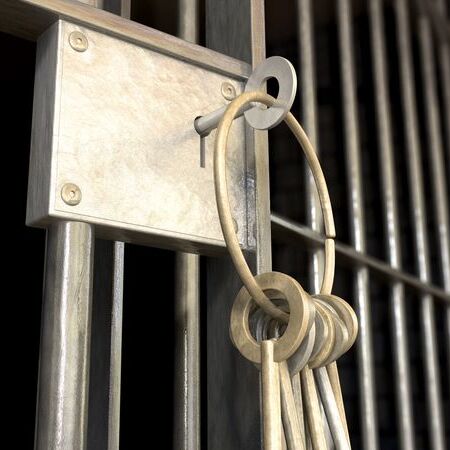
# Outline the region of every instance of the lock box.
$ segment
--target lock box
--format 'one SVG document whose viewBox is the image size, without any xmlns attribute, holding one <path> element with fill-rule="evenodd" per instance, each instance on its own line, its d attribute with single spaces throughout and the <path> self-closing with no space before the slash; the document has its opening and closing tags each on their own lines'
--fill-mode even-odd
<svg viewBox="0 0 450 450">
<path fill-rule="evenodd" d="M 205 137 L 199 137 L 193 126 L 195 118 L 229 103 L 230 84 L 238 95 L 243 89 L 249 72 L 236 70 L 236 64 L 230 64 L 230 73 L 203 65 L 187 59 L 183 54 L 165 53 L 163 48 L 144 47 L 61 19 L 44 33 L 38 43 L 27 216 L 27 224 L 44 228 L 58 219 L 94 223 L 98 237 L 166 248 L 210 254 L 220 252 L 225 246 L 216 209 L 213 170 L 213 158 L 215 130 Z M 229 140 L 228 157 L 228 182 L 231 204 L 239 241 L 244 250 L 252 250 L 255 245 L 255 182 L 253 133 L 240 117 L 233 125 Z M 199 51 L 210 52 L 212 62 L 215 52 L 198 47 Z"/>
</svg>

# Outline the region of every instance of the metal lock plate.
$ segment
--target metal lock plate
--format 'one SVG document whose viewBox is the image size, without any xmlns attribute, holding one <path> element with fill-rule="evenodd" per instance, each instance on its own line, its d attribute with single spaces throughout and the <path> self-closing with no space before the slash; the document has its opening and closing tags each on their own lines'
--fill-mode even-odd
<svg viewBox="0 0 450 450">
<path fill-rule="evenodd" d="M 202 141 L 193 126 L 194 119 L 228 103 L 221 92 L 223 83 L 231 83 L 238 95 L 243 90 L 246 76 L 236 73 L 224 74 L 184 61 L 179 57 L 139 46 L 65 21 L 58 21 L 42 36 L 38 44 L 39 62 L 36 73 L 27 224 L 44 227 L 56 219 L 83 221 L 95 224 L 98 236 L 180 250 L 213 253 L 225 246 L 217 214 L 213 178 L 213 150 L 215 130 Z M 246 135 L 244 118 L 235 120 L 229 139 L 228 181 L 233 215 L 237 224 L 239 241 L 244 249 L 251 249 L 255 243 L 253 233 L 255 220 L 253 160 L 250 150 L 245 148 Z"/>
</svg>

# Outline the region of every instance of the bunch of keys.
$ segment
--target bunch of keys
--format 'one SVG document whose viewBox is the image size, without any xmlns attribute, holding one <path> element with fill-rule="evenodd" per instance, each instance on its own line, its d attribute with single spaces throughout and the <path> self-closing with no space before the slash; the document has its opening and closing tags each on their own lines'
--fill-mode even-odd
<svg viewBox="0 0 450 450">
<path fill-rule="evenodd" d="M 234 265 L 244 285 L 235 299 L 231 314 L 230 337 L 241 354 L 261 368 L 263 440 L 265 450 L 300 450 L 304 449 L 323 450 L 334 447 L 338 450 L 350 450 L 350 443 L 337 368 L 335 361 L 351 347 L 356 339 L 358 327 L 355 313 L 345 301 L 331 294 L 335 265 L 335 226 L 328 189 L 317 155 L 301 125 L 289 111 L 295 95 L 296 83 L 295 72 L 290 62 L 274 56 L 256 69 L 247 83 L 245 92 L 237 97 L 226 107 L 202 119 L 208 123 L 220 117 L 215 140 L 214 163 L 214 177 L 217 207 L 224 239 Z M 235 231 L 227 187 L 227 141 L 232 122 L 244 112 L 248 124 L 257 129 L 269 129 L 284 120 L 303 150 L 315 181 L 322 211 L 325 236 L 325 255 L 323 277 L 320 294 L 312 296 L 305 292 L 297 281 L 285 274 L 274 272 L 253 276 L 240 247 Z M 259 90 L 260 83 L 273 77 L 279 80 L 280 92 L 276 99 Z M 255 107 L 254 103 L 266 105 L 266 109 Z M 250 323 L 255 324 L 253 337 Z"/>
<path fill-rule="evenodd" d="M 263 428 L 263 449 L 268 450 L 282 449 L 299 450 L 310 448 L 317 450 L 332 448 L 339 450 L 350 450 L 350 445 L 335 360 L 348 350 L 355 341 L 357 333 L 357 320 L 352 308 L 343 300 L 333 295 L 319 295 L 312 297 L 304 291 L 297 281 L 283 273 L 271 272 L 254 277 L 262 289 L 270 299 L 284 299 L 288 306 L 290 319 L 286 327 L 257 310 L 251 317 L 255 304 L 244 286 L 236 298 L 232 309 L 230 325 L 230 335 L 233 342 L 242 355 L 257 365 L 261 371 L 262 414 Z M 255 325 L 254 338 L 251 328 L 252 321 Z"/>
</svg>

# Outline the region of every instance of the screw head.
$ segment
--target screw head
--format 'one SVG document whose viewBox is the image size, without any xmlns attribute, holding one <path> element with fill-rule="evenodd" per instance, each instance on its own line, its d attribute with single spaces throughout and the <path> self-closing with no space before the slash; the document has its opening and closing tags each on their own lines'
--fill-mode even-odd
<svg viewBox="0 0 450 450">
<path fill-rule="evenodd" d="M 63 201 L 67 204 L 71 206 L 74 206 L 79 204 L 82 198 L 81 190 L 80 189 L 76 184 L 71 183 L 68 183 L 64 184 L 61 190 L 61 197 Z"/>
<path fill-rule="evenodd" d="M 74 31 L 70 33 L 69 38 L 69 42 L 72 48 L 75 50 L 79 52 L 83 52 L 87 50 L 88 46 L 88 41 L 85 35 L 82 33 L 78 31 Z"/>
<path fill-rule="evenodd" d="M 234 85 L 229 82 L 223 82 L 221 86 L 221 92 L 224 98 L 228 100 L 233 100 L 236 96 L 236 91 Z"/>
</svg>

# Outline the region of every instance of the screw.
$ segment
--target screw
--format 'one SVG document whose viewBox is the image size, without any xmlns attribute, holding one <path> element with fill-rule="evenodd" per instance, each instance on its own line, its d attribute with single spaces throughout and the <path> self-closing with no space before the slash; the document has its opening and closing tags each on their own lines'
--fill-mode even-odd
<svg viewBox="0 0 450 450">
<path fill-rule="evenodd" d="M 83 52 L 87 50 L 88 46 L 88 41 L 85 35 L 82 33 L 78 31 L 74 31 L 70 33 L 69 38 L 69 42 L 72 48 L 75 50 L 79 52 Z"/>
<path fill-rule="evenodd" d="M 223 82 L 221 86 L 221 92 L 223 96 L 226 100 L 233 100 L 236 96 L 236 91 L 234 85 L 229 82 Z"/>
<path fill-rule="evenodd" d="M 69 205 L 74 206 L 80 203 L 82 196 L 80 188 L 76 185 L 72 183 L 68 183 L 64 184 L 61 190 L 61 196 L 64 202 Z"/>
</svg>

